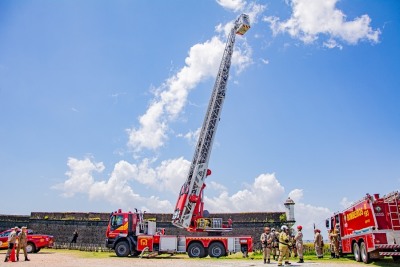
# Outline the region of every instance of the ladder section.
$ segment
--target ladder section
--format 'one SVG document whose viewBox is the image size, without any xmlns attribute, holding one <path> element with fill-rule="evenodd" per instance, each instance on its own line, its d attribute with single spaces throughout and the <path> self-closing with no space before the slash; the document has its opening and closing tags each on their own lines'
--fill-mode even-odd
<svg viewBox="0 0 400 267">
<path fill-rule="evenodd" d="M 398 200 L 395 201 L 390 203 L 388 203 L 389 213 L 390 216 L 393 229 L 394 230 L 400 230 L 400 220 L 399 211 Z"/>
<path fill-rule="evenodd" d="M 399 204 L 399 200 L 400 196 L 398 191 L 391 193 L 383 197 L 385 203 L 387 203 L 388 207 L 388 211 L 390 218 L 393 230 L 400 230 L 400 223 Z"/>
<path fill-rule="evenodd" d="M 236 21 L 228 37 L 227 41 L 216 79 L 203 123 L 187 178 L 183 186 L 185 188 L 187 188 L 187 193 L 180 194 L 172 218 L 172 224 L 178 227 L 188 229 L 192 221 L 193 214 L 197 204 L 202 203 L 202 198 L 201 194 L 205 178 L 207 177 L 208 164 L 215 135 L 220 118 L 223 103 L 225 98 L 227 85 L 231 63 L 236 34 L 242 35 L 250 28 L 248 15 L 242 14 Z M 198 215 L 202 218 L 202 209 Z"/>
</svg>

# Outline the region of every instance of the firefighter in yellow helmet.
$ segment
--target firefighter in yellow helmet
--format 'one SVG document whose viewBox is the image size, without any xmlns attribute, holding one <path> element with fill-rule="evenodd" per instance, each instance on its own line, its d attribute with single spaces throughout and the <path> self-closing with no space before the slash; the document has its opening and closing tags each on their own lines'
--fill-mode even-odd
<svg viewBox="0 0 400 267">
<path fill-rule="evenodd" d="M 285 265 L 289 265 L 291 264 L 289 261 L 289 237 L 290 239 L 289 232 L 289 228 L 285 225 L 284 224 L 281 228 L 282 231 L 281 232 L 279 235 L 279 253 L 278 266 L 282 266 L 282 261 L 285 260 Z"/>
</svg>

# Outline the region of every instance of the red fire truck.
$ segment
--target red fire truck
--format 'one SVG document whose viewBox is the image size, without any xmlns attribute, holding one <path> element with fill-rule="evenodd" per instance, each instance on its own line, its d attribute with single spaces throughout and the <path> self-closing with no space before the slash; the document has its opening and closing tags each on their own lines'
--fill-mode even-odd
<svg viewBox="0 0 400 267">
<path fill-rule="evenodd" d="M 155 221 L 144 220 L 143 215 L 140 211 L 130 212 L 124 212 L 120 210 L 111 214 L 106 234 L 107 238 L 106 246 L 115 250 L 117 256 L 138 255 L 143 252 L 148 251 L 156 254 L 181 252 L 188 253 L 189 257 L 220 257 L 232 252 L 241 252 L 245 255 L 252 250 L 252 236 L 222 236 L 222 233 L 233 230 L 231 220 L 223 223 L 222 218 L 209 218 L 208 212 L 204 211 L 203 194 L 205 186 L 204 179 L 212 173 L 208 168 L 209 159 L 225 96 L 236 33 L 242 35 L 250 28 L 248 15 L 242 14 L 235 22 L 227 41 L 216 80 L 193 158 L 186 180 L 181 188 L 173 214 L 171 223 L 175 226 L 192 232 L 209 234 L 205 236 L 182 236 L 164 235 L 162 230 L 157 230 Z"/>
<path fill-rule="evenodd" d="M 326 227 L 330 230 L 338 229 L 339 235 L 339 250 L 342 255 L 347 254 L 354 254 L 355 261 L 362 261 L 367 264 L 373 259 L 382 258 L 386 256 L 392 256 L 394 261 L 400 261 L 400 217 L 399 213 L 400 209 L 400 193 L 396 191 L 381 197 L 377 194 L 371 195 L 367 194 L 364 198 L 353 204 L 344 211 L 334 214 L 330 219 L 326 220 Z"/>
<path fill-rule="evenodd" d="M 156 227 L 156 222 L 151 220 L 145 220 L 142 212 L 136 210 L 135 212 L 123 212 L 119 210 L 111 214 L 106 234 L 107 238 L 106 245 L 110 248 L 114 249 L 117 256 L 121 257 L 125 257 L 129 255 L 137 256 L 143 252 L 152 252 L 157 254 L 168 253 L 172 254 L 177 253 L 188 253 L 188 257 L 193 257 L 202 258 L 207 256 L 214 257 L 226 256 L 228 252 L 231 253 L 242 252 L 245 254 L 252 251 L 252 236 L 242 236 L 236 237 L 232 236 L 188 236 L 164 235 L 164 229 L 160 229 Z"/>
</svg>

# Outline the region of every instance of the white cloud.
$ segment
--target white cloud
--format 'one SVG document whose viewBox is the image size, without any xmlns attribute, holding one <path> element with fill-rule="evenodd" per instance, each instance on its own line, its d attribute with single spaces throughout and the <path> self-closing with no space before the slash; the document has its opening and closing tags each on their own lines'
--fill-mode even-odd
<svg viewBox="0 0 400 267">
<path fill-rule="evenodd" d="M 275 178 L 275 174 L 263 174 L 254 179 L 253 184 L 249 185 L 247 189 L 241 190 L 230 196 L 226 190 L 222 191 L 218 197 L 208 198 L 210 197 L 205 196 L 205 205 L 210 212 L 224 211 L 237 212 L 246 210 L 247 211 L 260 211 L 279 210 L 283 211 L 283 203 L 285 199 L 284 192 L 284 188 L 280 185 L 279 181 Z"/>
<path fill-rule="evenodd" d="M 186 65 L 175 75 L 171 77 L 159 88 L 155 92 L 155 97 L 144 115 L 140 116 L 139 121 L 140 127 L 127 130 L 129 137 L 128 145 L 133 151 L 138 152 L 144 148 L 154 150 L 162 146 L 167 138 L 168 123 L 174 120 L 182 111 L 186 103 L 189 91 L 193 89 L 200 82 L 208 78 L 216 76 L 225 45 L 217 36 L 204 43 L 195 45 L 189 50 L 189 55 L 185 60 Z M 237 45 L 232 57 L 232 65 L 236 66 L 239 72 L 251 63 L 251 48 L 244 46 L 241 51 Z"/>
<path fill-rule="evenodd" d="M 295 204 L 295 211 L 296 225 L 303 225 L 303 233 L 306 240 L 313 240 L 313 228 L 315 223 L 316 228 L 320 229 L 325 240 L 328 237 L 325 231 L 326 230 L 325 225 L 325 220 L 329 218 L 334 214 L 328 208 L 316 206 L 299 202 Z"/>
<path fill-rule="evenodd" d="M 69 158 L 67 164 L 70 170 L 65 173 L 69 178 L 62 184 L 57 185 L 53 188 L 63 190 L 63 197 L 73 197 L 77 193 L 84 193 L 94 184 L 93 172 L 97 172 L 101 173 L 105 168 L 102 163 L 96 163 L 92 162 L 88 157 L 83 160 L 78 160 L 74 158 Z"/>
<path fill-rule="evenodd" d="M 216 0 L 217 3 L 223 7 L 227 9 L 231 10 L 235 12 L 241 10 L 245 7 L 246 3 L 246 1 L 240 0 Z"/>
<path fill-rule="evenodd" d="M 182 137 L 188 140 L 188 141 L 191 145 L 195 146 L 197 142 L 201 131 L 201 127 L 198 128 L 198 129 L 194 131 L 190 131 L 187 133 L 183 135 L 184 134 L 179 134 L 178 137 Z"/>
<path fill-rule="evenodd" d="M 289 194 L 289 197 L 295 202 L 299 202 L 303 197 L 303 190 L 301 189 L 296 189 L 292 190 Z"/>
<path fill-rule="evenodd" d="M 223 186 L 219 187 L 221 193 L 216 197 L 209 197 L 205 196 L 205 208 L 213 213 L 218 212 L 241 212 L 245 211 L 260 212 L 268 212 L 285 211 L 284 203 L 288 196 L 295 201 L 295 213 L 296 225 L 302 225 L 305 238 L 309 240 L 313 238 L 313 227 L 315 223 L 318 228 L 323 229 L 325 221 L 332 213 L 329 209 L 312 205 L 306 204 L 302 202 L 303 194 L 303 189 L 295 189 L 287 194 L 284 188 L 279 182 L 274 174 L 262 174 L 255 178 L 253 183 L 244 189 L 230 195 Z M 216 186 L 212 183 L 212 187 Z"/>
<path fill-rule="evenodd" d="M 182 158 L 163 161 L 157 167 L 152 167 L 155 161 L 147 159 L 136 165 L 122 160 L 116 164 L 107 181 L 96 181 L 93 175 L 94 171 L 100 173 L 104 171 L 104 163 L 97 163 L 88 158 L 81 160 L 70 158 L 68 162 L 69 170 L 66 174 L 69 178 L 62 184 L 56 186 L 57 189 L 63 191 L 63 196 L 72 196 L 78 193 L 85 194 L 92 200 L 99 200 L 108 202 L 119 207 L 125 207 L 130 210 L 136 208 L 153 212 L 172 212 L 174 203 L 159 196 L 158 192 L 173 192 L 173 202 L 186 178 L 190 163 Z M 303 189 L 295 189 L 288 193 L 273 174 L 260 174 L 254 179 L 252 184 L 230 195 L 226 186 L 217 183 L 213 181 L 206 182 L 210 189 L 218 191 L 219 195 L 215 197 L 204 197 L 205 208 L 213 213 L 218 212 L 239 212 L 248 211 L 253 212 L 286 211 L 283 204 L 289 195 L 295 202 L 295 216 L 297 223 L 303 226 L 305 235 L 309 240 L 312 236 L 313 224 L 316 223 L 317 227 L 322 228 L 324 220 L 332 214 L 327 208 L 314 206 L 302 203 Z M 142 184 L 148 187 L 149 197 L 142 192 L 134 192 L 137 184 Z"/>
<path fill-rule="evenodd" d="M 227 187 L 214 181 L 211 181 L 209 184 L 206 180 L 206 183 L 208 188 L 216 190 L 222 192 L 227 191 Z"/>
<path fill-rule="evenodd" d="M 343 208 L 347 208 L 353 204 L 353 202 L 348 200 L 348 199 L 347 197 L 343 197 L 341 201 L 340 200 L 340 204 Z"/>
<path fill-rule="evenodd" d="M 367 14 L 350 21 L 347 21 L 346 15 L 340 10 L 335 7 L 338 0 L 328 0 L 324 1 L 316 0 L 291 0 L 287 2 L 292 6 L 292 12 L 291 17 L 287 20 L 282 22 L 276 17 L 266 17 L 263 19 L 271 24 L 271 28 L 275 34 L 282 32 L 288 32 L 293 38 L 297 38 L 308 44 L 312 43 L 318 39 L 320 35 L 327 35 L 329 40 L 323 44 L 329 48 L 340 47 L 337 43 L 338 39 L 350 44 L 356 45 L 360 40 L 366 40 L 375 43 L 379 41 L 380 30 L 373 30 L 370 25 L 371 19 Z"/>
<path fill-rule="evenodd" d="M 244 13 L 248 15 L 250 20 L 251 26 L 257 23 L 258 23 L 258 19 L 261 14 L 267 9 L 266 5 L 256 4 L 258 3 L 252 2 L 246 7 Z"/>
<path fill-rule="evenodd" d="M 265 59 L 261 58 L 261 61 L 262 63 L 267 65 L 268 63 L 269 65 L 269 60 L 267 59 Z"/>
<path fill-rule="evenodd" d="M 132 164 L 126 161 L 121 161 L 114 165 L 114 169 L 107 181 L 96 181 L 93 176 L 93 172 L 101 173 L 104 169 L 103 163 L 97 163 L 88 158 L 81 160 L 70 158 L 68 162 L 69 171 L 65 174 L 69 177 L 64 183 L 57 185 L 53 188 L 63 191 L 63 196 L 70 197 L 78 193 L 87 194 L 90 200 L 100 199 L 111 203 L 118 206 L 125 206 L 129 203 L 135 203 L 136 207 L 146 207 L 147 210 L 154 212 L 168 212 L 173 208 L 171 203 L 167 200 L 163 200 L 153 195 L 146 197 L 134 191 L 135 183 L 139 183 L 159 192 L 163 191 L 172 192 L 177 194 L 186 177 L 190 163 L 182 158 L 171 160 L 162 161 L 158 167 L 154 168 L 150 166 L 154 162 L 146 158 L 139 164 Z"/>
<path fill-rule="evenodd" d="M 340 49 L 341 51 L 343 48 L 343 46 L 339 44 L 338 43 L 337 41 L 333 39 L 330 39 L 325 42 L 323 42 L 323 45 L 328 48 L 334 48 L 336 47 Z"/>
</svg>

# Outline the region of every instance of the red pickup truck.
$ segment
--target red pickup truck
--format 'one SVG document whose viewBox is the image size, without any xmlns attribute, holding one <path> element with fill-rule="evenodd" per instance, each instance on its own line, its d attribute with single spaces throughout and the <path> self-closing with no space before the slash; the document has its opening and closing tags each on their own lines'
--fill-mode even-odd
<svg viewBox="0 0 400 267">
<path fill-rule="evenodd" d="M 27 252 L 30 253 L 36 253 L 40 251 L 40 249 L 45 248 L 49 248 L 53 247 L 54 243 L 54 237 L 49 235 L 38 234 L 34 234 L 32 230 L 28 228 L 27 234 L 28 232 Z M 12 230 L 10 229 L 2 232 L 0 232 L 0 249 L 7 249 L 8 247 L 8 236 Z"/>
</svg>

